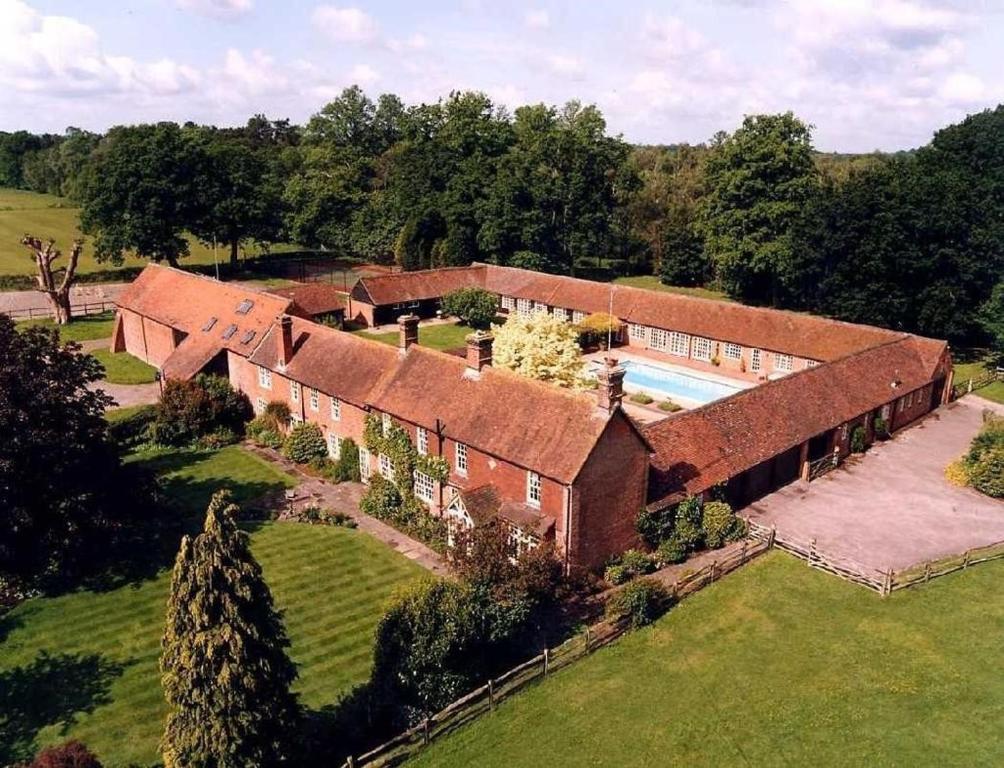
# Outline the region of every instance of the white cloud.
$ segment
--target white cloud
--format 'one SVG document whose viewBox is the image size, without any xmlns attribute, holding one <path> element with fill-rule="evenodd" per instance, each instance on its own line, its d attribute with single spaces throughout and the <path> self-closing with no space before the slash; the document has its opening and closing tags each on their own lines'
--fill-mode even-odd
<svg viewBox="0 0 1004 768">
<path fill-rule="evenodd" d="M 555 54 L 549 57 L 549 64 L 552 71 L 558 75 L 572 79 L 581 79 L 585 73 L 585 68 L 581 60 L 576 57 Z"/>
<path fill-rule="evenodd" d="M 550 18 L 549 13 L 545 10 L 536 9 L 527 11 L 524 16 L 524 23 L 526 27 L 533 29 L 547 29 L 550 25 Z"/>
<path fill-rule="evenodd" d="M 392 52 L 399 53 L 421 51 L 428 48 L 429 42 L 425 35 L 420 33 L 416 33 L 405 39 L 391 39 L 387 41 L 387 46 Z"/>
<path fill-rule="evenodd" d="M 379 37 L 379 26 L 374 18 L 358 8 L 339 8 L 332 5 L 323 5 L 316 7 L 312 15 L 312 22 L 320 31 L 333 40 L 340 42 L 345 42 L 366 44 L 376 42 Z"/>
<path fill-rule="evenodd" d="M 253 6 L 252 0 L 176 0 L 176 4 L 180 8 L 203 16 L 220 19 L 231 20 L 249 13 Z"/>
<path fill-rule="evenodd" d="M 364 88 L 373 84 L 380 79 L 380 74 L 370 66 L 366 64 L 356 64 L 349 72 L 349 77 L 354 84 L 357 84 Z"/>
</svg>

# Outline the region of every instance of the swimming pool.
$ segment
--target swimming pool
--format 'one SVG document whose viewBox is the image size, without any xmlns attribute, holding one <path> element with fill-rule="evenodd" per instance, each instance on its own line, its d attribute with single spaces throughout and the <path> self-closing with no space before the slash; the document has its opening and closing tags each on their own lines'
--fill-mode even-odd
<svg viewBox="0 0 1004 768">
<path fill-rule="evenodd" d="M 646 391 L 654 397 L 661 395 L 668 398 L 688 400 L 703 404 L 731 395 L 741 390 L 740 386 L 735 386 L 716 380 L 704 378 L 697 374 L 692 375 L 632 360 L 627 360 L 620 363 L 626 372 L 624 383 L 633 389 Z"/>
</svg>

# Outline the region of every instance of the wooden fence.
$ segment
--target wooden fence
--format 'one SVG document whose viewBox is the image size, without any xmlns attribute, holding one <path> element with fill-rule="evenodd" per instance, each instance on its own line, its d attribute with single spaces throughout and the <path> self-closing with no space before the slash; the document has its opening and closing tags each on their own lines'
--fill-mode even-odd
<svg viewBox="0 0 1004 768">
<path fill-rule="evenodd" d="M 116 302 L 108 300 L 85 302 L 71 305 L 71 315 L 76 316 L 99 314 L 116 311 Z M 23 309 L 15 309 L 4 312 L 14 320 L 23 320 L 45 318 L 53 318 L 53 311 L 48 307 L 31 307 Z"/>
<path fill-rule="evenodd" d="M 1004 541 L 968 550 L 960 555 L 955 555 L 923 563 L 898 572 L 892 573 L 890 577 L 890 590 L 896 590 L 927 582 L 932 579 L 965 569 L 972 565 L 1004 558 Z"/>
<path fill-rule="evenodd" d="M 465 695 L 422 722 L 363 755 L 348 758 L 341 768 L 373 768 L 399 765 L 438 738 L 452 732 L 494 709 L 498 704 L 531 684 L 613 642 L 629 629 L 627 621 L 602 620 L 589 626 L 583 631 L 553 649 L 545 648 L 543 652 Z M 732 553 L 682 577 L 669 588 L 674 600 L 682 599 L 719 579 L 770 548 L 771 541 L 748 539 Z"/>
<path fill-rule="evenodd" d="M 996 381 L 1000 380 L 1004 380 L 1004 368 L 999 367 L 992 371 L 987 370 L 979 376 L 970 378 L 960 383 L 954 384 L 952 390 L 952 395 L 953 399 L 957 399 L 968 393 L 973 392 L 987 386 Z"/>
</svg>

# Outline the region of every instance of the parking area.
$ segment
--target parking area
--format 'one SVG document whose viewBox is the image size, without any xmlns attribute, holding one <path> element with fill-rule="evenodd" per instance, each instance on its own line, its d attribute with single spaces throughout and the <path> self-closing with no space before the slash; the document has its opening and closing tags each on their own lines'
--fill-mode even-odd
<svg viewBox="0 0 1004 768">
<path fill-rule="evenodd" d="M 973 547 L 1004 541 L 1004 501 L 994 500 L 971 489 L 952 486 L 944 477 L 944 467 L 965 452 L 981 425 L 984 408 L 1004 414 L 1004 407 L 972 395 L 943 407 L 919 423 L 897 434 L 892 440 L 873 446 L 864 456 L 851 459 L 840 468 L 810 483 L 795 482 L 744 509 L 743 516 L 768 527 L 775 527 L 777 538 L 808 542 L 815 539 L 817 551 L 831 557 L 846 558 L 879 570 L 900 570 L 914 564 L 962 552 Z"/>
</svg>

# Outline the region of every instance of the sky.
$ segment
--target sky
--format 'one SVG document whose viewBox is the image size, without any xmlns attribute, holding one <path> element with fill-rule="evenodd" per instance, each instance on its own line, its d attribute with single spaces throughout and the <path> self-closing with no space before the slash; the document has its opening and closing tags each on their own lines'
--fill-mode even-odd
<svg viewBox="0 0 1004 768">
<path fill-rule="evenodd" d="M 814 143 L 820 150 L 854 152 L 907 149 L 925 144 L 936 129 L 1004 101 L 1004 0 L 588 0 L 577 2 L 521 2 L 517 0 L 337 0 L 0 0 L 0 130 L 63 131 L 68 125 L 99 131 L 117 124 L 169 120 L 239 126 L 255 113 L 302 122 L 348 85 L 358 84 L 372 97 L 391 91 L 408 103 L 434 102 L 454 90 L 480 90 L 510 109 L 525 103 L 561 104 L 572 98 L 598 105 L 611 132 L 637 143 L 703 142 L 720 130 L 733 131 L 747 114 L 790 110 L 814 126 Z"/>
</svg>

